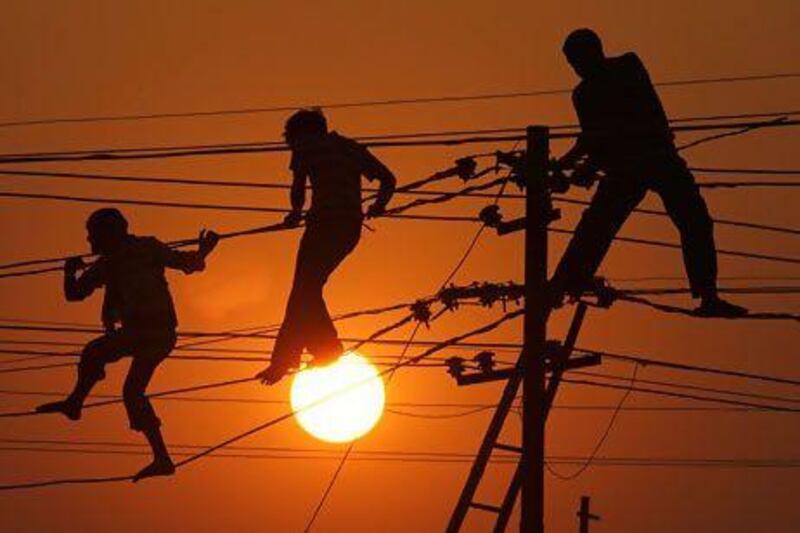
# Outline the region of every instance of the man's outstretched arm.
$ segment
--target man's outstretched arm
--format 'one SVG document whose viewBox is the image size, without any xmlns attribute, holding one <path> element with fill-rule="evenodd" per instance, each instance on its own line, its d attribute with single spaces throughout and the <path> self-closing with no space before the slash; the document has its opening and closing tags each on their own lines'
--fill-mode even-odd
<svg viewBox="0 0 800 533">
<path fill-rule="evenodd" d="M 195 251 L 179 251 L 160 243 L 162 258 L 164 266 L 182 271 L 187 274 L 205 270 L 205 258 L 214 250 L 219 240 L 219 235 L 212 231 L 208 230 L 202 230 L 198 239 L 198 249 Z"/>
<path fill-rule="evenodd" d="M 379 189 L 374 202 L 368 209 L 367 215 L 373 217 L 382 214 L 390 201 L 395 191 L 397 181 L 395 176 L 389 168 L 373 155 L 368 150 L 364 149 L 363 155 L 365 159 L 364 174 L 370 181 L 379 181 Z"/>
</svg>

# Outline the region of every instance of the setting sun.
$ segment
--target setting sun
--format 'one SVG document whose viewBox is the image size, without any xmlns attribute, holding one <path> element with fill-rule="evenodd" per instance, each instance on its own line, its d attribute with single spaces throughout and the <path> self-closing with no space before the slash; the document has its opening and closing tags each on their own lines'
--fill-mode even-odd
<svg viewBox="0 0 800 533">
<path fill-rule="evenodd" d="M 350 352 L 335 363 L 325 367 L 307 369 L 297 374 L 291 387 L 291 403 L 293 410 L 298 411 L 296 417 L 301 427 L 318 439 L 330 442 L 346 442 L 354 440 L 362 436 L 372 429 L 382 415 L 385 399 L 383 382 L 378 376 L 377 369 L 363 357 Z M 313 407 L 303 410 L 307 406 L 330 395 L 335 395 Z M 340 394 L 336 391 L 345 391 Z"/>
</svg>

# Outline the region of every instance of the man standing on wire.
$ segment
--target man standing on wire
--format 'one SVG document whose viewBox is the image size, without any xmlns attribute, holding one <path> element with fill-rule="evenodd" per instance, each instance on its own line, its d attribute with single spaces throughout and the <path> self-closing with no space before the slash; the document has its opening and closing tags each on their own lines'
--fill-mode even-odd
<svg viewBox="0 0 800 533">
<path fill-rule="evenodd" d="M 298 368 L 302 351 L 306 349 L 313 355 L 315 364 L 326 364 L 342 356 L 343 348 L 323 298 L 323 288 L 328 278 L 338 266 L 354 249 L 359 241 L 363 222 L 361 190 L 361 176 L 379 183 L 379 191 L 367 212 L 367 217 L 375 217 L 383 213 L 394 192 L 396 180 L 392 172 L 362 145 L 335 132 L 329 132 L 324 114 L 317 110 L 300 110 L 287 120 L 284 135 L 292 153 L 290 166 L 293 176 L 291 191 L 292 212 L 286 217 L 286 225 L 298 225 L 303 218 L 306 184 L 310 179 L 312 194 L 311 208 L 305 216 L 306 228 L 299 247 L 293 284 L 282 324 L 275 343 L 270 366 L 256 376 L 265 384 L 275 384 L 290 370 Z"/>
<path fill-rule="evenodd" d="M 577 296 L 591 287 L 593 278 L 619 229 L 649 190 L 657 192 L 680 235 L 685 267 L 693 297 L 702 299 L 695 313 L 701 316 L 735 317 L 747 314 L 747 309 L 722 300 L 717 293 L 717 262 L 712 220 L 693 176 L 685 162 L 678 154 L 664 109 L 644 66 L 636 54 L 628 53 L 618 57 L 606 57 L 600 38 L 590 29 L 580 29 L 570 33 L 562 49 L 569 63 L 582 80 L 573 93 L 573 102 L 582 130 L 575 144 L 558 162 L 560 168 L 574 168 L 573 179 L 577 183 L 601 169 L 604 174 L 590 205 L 586 210 L 551 281 L 553 304 L 559 306 L 565 294 Z"/>
<path fill-rule="evenodd" d="M 165 268 L 178 269 L 188 274 L 205 269 L 205 259 L 217 245 L 218 235 L 210 231 L 200 232 L 198 251 L 176 251 L 152 237 L 140 237 L 128 233 L 128 222 L 117 209 L 106 208 L 95 211 L 89 218 L 86 225 L 92 252 L 100 257 L 88 267 L 79 257 L 66 261 L 64 268 L 64 291 L 67 301 L 79 301 L 88 297 L 97 289 L 105 287 L 102 318 L 106 333 L 86 345 L 80 357 L 77 380 L 73 391 L 65 400 L 41 405 L 36 410 L 41 413 L 61 413 L 71 420 L 79 420 L 84 402 L 96 383 L 105 378 L 105 365 L 131 355 L 132 361 L 123 389 L 123 398 L 131 429 L 144 433 L 153 452 L 153 462 L 134 476 L 134 482 L 147 477 L 170 475 L 176 471 L 160 431 L 161 423 L 145 393 L 155 370 L 175 347 L 177 318 L 165 275 Z M 86 268 L 82 275 L 77 275 L 78 270 Z"/>
</svg>

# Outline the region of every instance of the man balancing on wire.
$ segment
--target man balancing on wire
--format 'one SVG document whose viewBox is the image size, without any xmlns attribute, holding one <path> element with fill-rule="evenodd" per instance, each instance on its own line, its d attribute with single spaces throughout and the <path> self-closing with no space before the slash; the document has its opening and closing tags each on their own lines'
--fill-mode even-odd
<svg viewBox="0 0 800 533">
<path fill-rule="evenodd" d="M 148 384 L 156 368 L 169 354 L 175 346 L 177 321 L 174 306 L 164 273 L 165 268 L 178 269 L 188 274 L 205 269 L 205 259 L 215 247 L 219 237 L 212 231 L 200 232 L 198 251 L 178 251 L 151 237 L 140 237 L 128 233 L 128 222 L 117 209 L 105 208 L 93 212 L 86 223 L 92 253 L 100 256 L 93 264 L 87 265 L 78 257 L 67 260 L 64 267 L 64 293 L 67 301 L 79 301 L 88 297 L 97 289 L 105 287 L 102 317 L 105 334 L 87 344 L 80 357 L 76 384 L 71 394 L 65 400 L 38 406 L 39 413 L 61 413 L 71 420 L 78 420 L 85 400 L 96 383 L 105 377 L 105 365 L 131 355 L 132 360 L 123 389 L 123 398 L 131 429 L 144 433 L 152 449 L 154 461 L 134 476 L 134 481 L 153 476 L 172 475 L 175 469 L 160 431 L 160 421 L 145 393 Z M 85 268 L 81 276 L 76 273 Z"/>
<path fill-rule="evenodd" d="M 342 356 L 343 348 L 323 298 L 323 288 L 328 278 L 338 266 L 354 249 L 359 241 L 363 222 L 361 190 L 361 176 L 379 183 L 379 190 L 367 211 L 367 217 L 375 217 L 383 213 L 394 192 L 396 180 L 392 172 L 362 145 L 335 132 L 329 132 L 324 114 L 317 110 L 301 110 L 292 115 L 285 124 L 285 139 L 292 153 L 290 166 L 293 176 L 290 199 L 292 208 L 285 221 L 288 226 L 297 226 L 303 218 L 306 183 L 310 179 L 312 195 L 311 206 L 305 217 L 306 227 L 299 246 L 293 284 L 286 308 L 284 320 L 277 336 L 270 365 L 256 376 L 265 384 L 274 384 L 291 370 L 298 368 L 303 350 L 307 349 L 314 359 L 314 365 L 324 365 Z"/>
<path fill-rule="evenodd" d="M 684 262 L 693 297 L 702 299 L 695 313 L 700 316 L 735 317 L 747 314 L 747 309 L 722 300 L 717 293 L 717 263 L 712 220 L 693 176 L 685 162 L 678 154 L 665 112 L 644 65 L 633 52 L 617 57 L 605 57 L 601 39 L 590 29 L 580 29 L 570 33 L 562 49 L 569 63 L 582 80 L 573 93 L 573 101 L 582 130 L 575 144 L 558 162 L 560 168 L 573 168 L 573 182 L 588 184 L 587 179 L 600 169 L 604 174 L 590 205 L 586 210 L 551 281 L 553 304 L 559 306 L 565 294 L 576 296 L 591 287 L 592 280 L 619 229 L 650 189 L 661 197 L 667 212 L 680 233 Z"/>
</svg>

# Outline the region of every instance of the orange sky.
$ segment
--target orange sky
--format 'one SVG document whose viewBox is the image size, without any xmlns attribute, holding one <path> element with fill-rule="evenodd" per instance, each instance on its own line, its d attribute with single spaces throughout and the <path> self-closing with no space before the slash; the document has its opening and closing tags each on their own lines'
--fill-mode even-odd
<svg viewBox="0 0 800 533">
<path fill-rule="evenodd" d="M 799 4 L 793 0 L 708 2 L 573 1 L 569 2 L 320 2 L 284 3 L 240 0 L 233 2 L 6 2 L 0 24 L 0 65 L 3 75 L 0 121 L 44 117 L 184 111 L 569 87 L 576 81 L 560 55 L 561 40 L 571 28 L 589 25 L 601 33 L 611 54 L 636 49 L 657 81 L 797 70 Z M 234 531 L 301 531 L 336 465 L 335 461 L 211 458 L 190 466 L 173 478 L 143 483 L 54 489 L 0 495 L 0 528 L 4 531 Z M 674 531 L 795 531 L 800 515 L 793 499 L 800 485 L 793 470 L 748 470 L 596 467 L 570 483 L 547 477 L 549 531 L 572 531 L 579 497 L 589 493 L 602 520 L 591 531 L 667 533 Z M 588 347 L 755 372 L 797 376 L 797 326 L 784 322 L 719 322 L 668 316 L 620 303 L 609 311 L 591 311 L 579 343 Z M 298 233 L 224 241 L 201 276 L 170 275 L 183 329 L 214 331 L 280 321 L 290 283 Z M 381 220 L 332 279 L 325 296 L 333 313 L 413 299 L 436 290 L 472 237 L 474 225 Z M 317 523 L 317 531 L 442 530 L 459 492 L 469 464 L 349 462 Z M 792 415 L 724 412 L 662 413 L 623 411 L 600 455 L 634 457 L 796 458 L 800 435 Z M 0 129 L 0 152 L 277 140 L 284 114 Z M 566 96 L 488 102 L 330 111 L 331 126 L 349 135 L 566 123 L 575 119 Z M 83 223 L 91 205 L 2 200 L 0 262 L 61 255 L 85 250 Z M 241 180 L 288 181 L 286 153 L 128 162 L 28 165 L 32 168 Z M 355 449 L 473 453 L 489 420 L 488 412 L 450 420 L 417 419 L 389 413 Z M 166 438 L 174 444 L 210 444 L 282 413 L 286 405 L 158 402 Z M 2 190 L 202 202 L 284 205 L 289 201 L 279 192 L 3 178 Z M 671 116 L 796 109 L 797 81 L 663 89 L 664 102 Z M 147 457 L 0 451 L 0 483 L 52 477 L 133 473 Z M 59 275 L 0 281 L 0 316 L 97 323 L 100 297 L 80 306 L 62 302 Z M 692 165 L 799 168 L 795 130 L 756 133 L 698 148 L 689 155 Z M 88 412 L 79 425 L 48 417 L 3 421 L 0 438 L 64 439 L 139 443 L 119 407 Z M 225 231 L 277 221 L 274 216 L 126 207 L 134 232 L 170 239 L 192 236 L 202 226 Z M 400 372 L 388 390 L 388 402 L 494 402 L 501 386 L 457 387 L 441 368 Z M 713 215 L 797 227 L 797 192 L 755 191 L 706 193 Z M 499 238 L 488 231 L 455 281 L 521 279 L 521 236 Z M 549 424 L 548 454 L 587 455 L 608 423 L 609 411 L 556 411 Z M 676 252 L 617 244 L 601 270 L 610 277 L 683 275 Z M 375 150 L 405 183 L 446 167 L 476 147 Z M 253 374 L 260 365 L 173 361 L 163 364 L 151 387 L 157 390 Z M 791 236 L 717 227 L 719 247 L 798 256 L 800 247 Z M 0 389 L 67 391 L 73 377 L 70 369 L 0 375 Z M 247 440 L 243 446 L 343 449 L 312 440 L 292 420 Z M 793 395 L 792 389 L 645 369 L 639 377 L 742 388 L 752 392 Z M 497 317 L 498 311 L 468 310 L 444 318 L 421 337 L 443 338 Z M 722 258 L 721 275 L 793 276 L 795 266 Z M 675 231 L 663 218 L 633 217 L 621 234 L 675 240 Z M 614 405 L 620 393 L 564 386 L 559 404 Z M 207 396 L 286 400 L 289 383 L 270 389 L 248 385 Z M 800 311 L 795 296 L 748 297 L 745 302 L 758 310 Z M 480 495 L 483 501 L 500 501 L 509 467 L 499 465 Z M 341 324 L 342 336 L 363 336 L 387 322 L 385 318 L 366 318 Z M 476 214 L 481 201 L 463 200 L 425 212 Z M 117 393 L 126 364 L 118 364 L 97 392 Z M 38 398 L 1 395 L 1 409 L 29 408 Z M 486 338 L 512 342 L 520 339 L 520 324 L 511 325 Z M 628 406 L 678 405 L 672 401 L 633 394 Z M 5 338 L 82 341 L 85 337 L 1 334 Z M 569 313 L 561 310 L 550 323 L 553 337 L 563 333 Z M 630 376 L 631 367 L 608 361 L 601 370 Z M 550 264 L 558 258 L 565 240 L 554 236 Z M 484 531 L 489 523 L 482 516 L 469 522 L 469 530 Z M 562 226 L 575 222 L 576 209 L 565 208 Z M 397 349 L 371 348 L 366 355 L 397 354 Z M 506 441 L 519 439 L 514 418 Z M 269 348 L 266 343 L 231 344 L 226 346 Z M 430 414 L 457 413 L 455 409 L 413 411 Z M 513 214 L 520 206 L 508 201 L 503 210 Z"/>
</svg>

